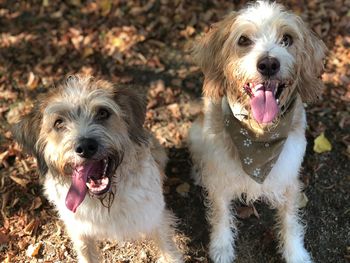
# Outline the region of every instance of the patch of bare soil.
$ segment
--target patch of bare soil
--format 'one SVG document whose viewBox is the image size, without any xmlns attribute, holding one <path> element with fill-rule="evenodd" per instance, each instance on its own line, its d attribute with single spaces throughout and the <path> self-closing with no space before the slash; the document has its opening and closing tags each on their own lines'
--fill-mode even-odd
<svg viewBox="0 0 350 263">
<path fill-rule="evenodd" d="M 192 63 L 189 48 L 198 36 L 231 10 L 236 10 L 244 5 L 246 1 L 216 1 L 120 0 L 84 1 L 80 0 L 58 1 L 0 1 L 0 201 L 1 207 L 0 230 L 0 259 L 4 262 L 75 262 L 75 253 L 63 226 L 54 209 L 43 196 L 34 159 L 25 155 L 13 140 L 10 127 L 19 116 L 29 111 L 35 98 L 49 89 L 66 75 L 78 72 L 92 74 L 115 82 L 133 86 L 148 96 L 147 116 L 145 126 L 153 132 L 164 147 L 168 148 L 170 160 L 166 172 L 168 176 L 164 189 L 167 202 L 179 219 L 178 243 L 184 249 L 186 262 L 209 262 L 207 251 L 209 230 L 205 215 L 204 199 L 202 189 L 194 184 L 190 177 L 191 161 L 186 142 L 187 130 L 200 111 L 200 99 L 203 77 L 198 68 Z M 307 223 L 306 244 L 316 262 L 347 262 L 350 258 L 349 156 L 350 92 L 350 0 L 320 1 L 281 1 L 302 16 L 325 42 L 330 50 L 323 78 L 326 88 L 319 102 L 306 108 L 309 126 L 307 132 L 308 146 L 301 174 L 308 200 L 305 204 L 303 220 Z M 239 230 L 237 262 L 282 262 L 276 248 L 276 238 L 273 227 L 274 212 L 262 203 L 255 204 L 255 210 L 236 203 L 239 217 L 238 224 Z M 100 242 L 104 262 L 154 262 L 157 254 L 152 242 L 116 244 L 112 242 Z M 313 152 L 313 140 L 323 132 L 332 144 L 332 151 L 320 154 Z"/>
</svg>

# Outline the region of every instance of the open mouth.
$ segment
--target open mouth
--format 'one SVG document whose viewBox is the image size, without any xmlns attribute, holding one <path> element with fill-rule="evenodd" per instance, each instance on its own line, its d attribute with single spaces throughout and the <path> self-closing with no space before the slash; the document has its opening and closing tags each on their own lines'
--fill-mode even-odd
<svg viewBox="0 0 350 263">
<path fill-rule="evenodd" d="M 87 193 L 89 193 L 93 196 L 97 197 L 101 197 L 111 189 L 111 178 L 116 168 L 113 163 L 112 159 L 108 157 L 100 160 L 88 160 L 81 164 L 73 168 L 71 185 L 68 192 L 66 196 L 66 207 L 74 213 L 78 207 L 83 201 Z"/>
<path fill-rule="evenodd" d="M 105 193 L 110 190 L 111 182 L 110 177 L 109 177 L 107 172 L 109 167 L 110 160 L 107 158 L 100 161 L 99 161 L 97 165 L 96 165 L 99 169 L 90 175 L 88 176 L 87 180 L 86 185 L 90 193 L 97 196 Z"/>
<path fill-rule="evenodd" d="M 286 87 L 287 83 L 276 80 L 270 80 L 260 83 L 254 83 L 250 82 L 246 83 L 243 87 L 245 91 L 250 97 L 250 103 L 254 119 L 259 123 L 268 123 L 274 120 L 277 116 L 279 112 L 279 99 L 283 91 Z"/>
</svg>

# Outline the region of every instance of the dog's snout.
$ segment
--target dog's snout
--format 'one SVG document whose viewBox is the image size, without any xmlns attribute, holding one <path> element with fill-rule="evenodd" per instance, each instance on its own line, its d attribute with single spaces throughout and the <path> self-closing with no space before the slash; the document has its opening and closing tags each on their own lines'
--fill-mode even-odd
<svg viewBox="0 0 350 263">
<path fill-rule="evenodd" d="M 96 140 L 91 138 L 85 138 L 81 139 L 75 149 L 75 152 L 81 157 L 86 158 L 90 158 L 97 152 L 98 148 L 98 144 Z"/>
<path fill-rule="evenodd" d="M 257 68 L 258 72 L 262 74 L 264 76 L 272 76 L 276 74 L 280 69 L 280 62 L 276 58 L 268 56 L 267 56 L 260 59 L 257 64 Z"/>
</svg>

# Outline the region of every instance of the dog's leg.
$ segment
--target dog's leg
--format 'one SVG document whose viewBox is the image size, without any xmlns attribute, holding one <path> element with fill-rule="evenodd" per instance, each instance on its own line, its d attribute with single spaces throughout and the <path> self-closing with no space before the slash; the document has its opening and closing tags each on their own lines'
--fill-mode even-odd
<svg viewBox="0 0 350 263">
<path fill-rule="evenodd" d="M 98 254 L 96 245 L 93 239 L 88 237 L 74 234 L 70 234 L 71 239 L 73 242 L 75 249 L 77 253 L 79 263 L 98 263 L 99 261 L 99 256 Z M 72 233 L 71 230 L 70 233 Z"/>
<path fill-rule="evenodd" d="M 210 245 L 209 252 L 210 256 L 214 263 L 230 263 L 234 260 L 235 256 L 234 245 L 234 240 L 236 233 L 236 227 L 234 223 L 234 218 L 231 212 L 231 198 L 226 197 L 225 199 L 222 192 L 217 195 L 208 193 L 209 209 L 208 217 L 212 228 L 210 236 Z"/>
<path fill-rule="evenodd" d="M 173 239 L 175 234 L 174 228 L 175 220 L 173 215 L 169 211 L 165 210 L 162 222 L 158 225 L 157 225 L 155 230 L 153 234 L 153 238 L 157 245 L 160 250 L 161 255 L 157 262 L 162 263 L 179 263 L 183 262 L 182 254 L 179 251 Z"/>
<path fill-rule="evenodd" d="M 312 259 L 307 251 L 304 246 L 304 230 L 303 226 L 300 221 L 298 214 L 298 199 L 300 192 L 298 187 L 291 187 L 286 191 L 285 196 L 285 202 L 277 206 L 278 233 L 280 244 L 281 252 L 287 263 L 311 263 Z"/>
</svg>

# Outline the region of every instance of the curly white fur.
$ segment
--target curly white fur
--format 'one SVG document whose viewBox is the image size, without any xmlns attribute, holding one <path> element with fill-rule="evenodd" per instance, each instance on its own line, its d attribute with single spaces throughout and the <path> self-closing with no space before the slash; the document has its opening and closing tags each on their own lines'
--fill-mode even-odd
<svg viewBox="0 0 350 263">
<path fill-rule="evenodd" d="M 207 192 L 209 211 L 208 215 L 211 227 L 209 254 L 214 263 L 229 263 L 235 259 L 235 239 L 237 232 L 230 205 L 232 199 L 241 199 L 242 194 L 246 195 L 247 202 L 262 199 L 277 209 L 277 224 L 281 253 L 288 263 L 312 262 L 311 257 L 304 247 L 304 231 L 298 216 L 298 197 L 302 186 L 298 177 L 306 146 L 305 132 L 306 120 L 302 100 L 307 101 L 317 96 L 322 83 L 318 78 L 322 71 L 325 46 L 305 25 L 300 18 L 285 10 L 278 4 L 260 1 L 238 12 L 230 14 L 223 20 L 217 23 L 210 32 L 201 39 L 194 51 L 195 59 L 204 72 L 205 78 L 203 89 L 204 97 L 204 115 L 199 117 L 189 131 L 189 144 L 195 167 L 195 181 L 202 185 Z M 295 110 L 290 130 L 282 151 L 275 165 L 263 183 L 259 184 L 243 171 L 240 161 L 233 142 L 225 130 L 223 117 L 224 101 L 228 101 L 232 109 L 239 108 L 250 111 L 248 100 L 242 92 L 243 83 L 262 79 L 256 68 L 257 62 L 266 53 L 280 60 L 281 67 L 275 78 L 282 80 L 293 80 L 293 87 L 298 90 Z M 279 44 L 280 39 L 286 32 L 294 37 L 294 44 L 288 48 Z M 247 36 L 253 41 L 249 47 L 239 47 L 237 42 L 241 35 Z M 264 125 L 251 128 L 258 133 L 264 132 Z"/>
<path fill-rule="evenodd" d="M 173 216 L 166 208 L 162 188 L 164 176 L 163 170 L 167 160 L 165 152 L 155 139 L 147 135 L 143 127 L 145 108 L 139 95 L 129 89 L 118 88 L 108 82 L 94 79 L 89 77 L 71 76 L 67 81 L 38 102 L 36 107 L 15 126 L 15 133 L 17 138 L 37 159 L 40 171 L 43 176 L 45 195 L 54 204 L 66 226 L 68 233 L 74 244 L 80 263 L 90 263 L 99 262 L 99 256 L 95 242 L 102 239 L 107 239 L 120 241 L 137 239 L 147 237 L 153 238 L 159 247 L 161 253 L 160 262 L 182 262 L 182 255 L 177 249 L 173 239 L 175 233 Z M 66 203 L 67 194 L 72 184 L 72 175 L 66 171 L 67 167 L 81 165 L 94 159 L 100 160 L 107 157 L 116 165 L 110 176 L 111 187 L 104 198 L 113 197 L 106 208 L 101 200 L 87 194 L 77 209 L 75 213 L 68 209 Z M 81 157 L 76 150 L 76 146 L 82 138 L 94 138 L 98 144 L 98 151 L 91 157 Z M 110 117 L 104 120 L 96 119 L 96 114 L 101 107 L 110 112 Z M 56 120 L 63 120 L 64 128 L 59 130 L 55 129 Z"/>
</svg>

